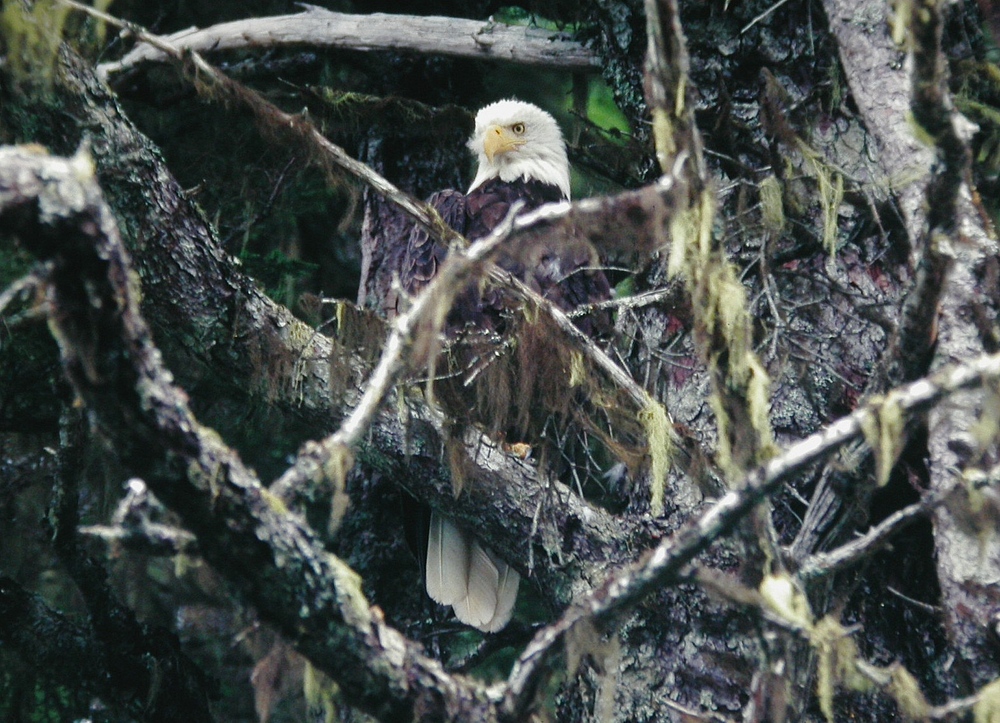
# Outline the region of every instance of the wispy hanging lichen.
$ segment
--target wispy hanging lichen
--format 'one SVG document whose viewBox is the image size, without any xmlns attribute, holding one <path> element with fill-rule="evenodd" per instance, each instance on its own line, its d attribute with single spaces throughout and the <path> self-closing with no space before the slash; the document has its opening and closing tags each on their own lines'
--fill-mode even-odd
<svg viewBox="0 0 1000 723">
<path fill-rule="evenodd" d="M 651 398 L 646 407 L 640 411 L 639 418 L 644 430 L 649 447 L 650 463 L 651 512 L 655 516 L 663 514 L 666 479 L 672 453 L 670 421 L 664 407 Z"/>
<path fill-rule="evenodd" d="M 863 420 L 863 430 L 866 440 L 875 453 L 876 467 L 876 475 L 879 486 L 886 485 L 892 470 L 905 442 L 905 417 L 894 395 L 890 393 L 884 400 L 872 400 L 873 413 Z"/>
</svg>

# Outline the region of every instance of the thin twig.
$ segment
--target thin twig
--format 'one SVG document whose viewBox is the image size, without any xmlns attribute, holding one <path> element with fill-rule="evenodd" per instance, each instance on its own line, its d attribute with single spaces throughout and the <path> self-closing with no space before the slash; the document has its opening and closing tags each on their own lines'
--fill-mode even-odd
<svg viewBox="0 0 1000 723">
<path fill-rule="evenodd" d="M 208 79 L 223 89 L 234 90 L 238 88 L 243 90 L 243 99 L 255 112 L 265 108 L 279 123 L 292 130 L 304 132 L 307 140 L 320 150 L 339 169 L 359 179 L 398 206 L 416 221 L 447 245 L 467 245 L 462 236 L 451 229 L 429 204 L 422 203 L 400 189 L 359 161 L 351 157 L 341 148 L 324 137 L 312 124 L 300 117 L 285 112 L 256 94 L 245 90 L 234 81 L 206 61 L 197 52 L 181 50 L 173 44 L 135 24 L 113 16 L 72 0 L 59 0 L 64 4 L 124 30 L 166 54 L 176 61 L 190 60 L 202 76 L 200 80 Z"/>
<path fill-rule="evenodd" d="M 148 523 L 139 528 L 128 528 L 120 526 L 96 525 L 82 526 L 78 528 L 79 534 L 100 539 L 107 543 L 118 545 L 126 549 L 145 554 L 171 556 L 179 554 L 196 554 L 198 549 L 197 540 L 194 535 L 182 529 L 158 523 Z"/>
<path fill-rule="evenodd" d="M 621 367 L 617 364 L 588 336 L 582 331 L 568 318 L 567 314 L 522 282 L 493 264 L 488 272 L 490 279 L 512 289 L 524 300 L 544 310 L 556 325 L 578 350 L 582 351 L 589 360 L 612 380 L 614 384 L 626 392 L 640 410 L 644 408 L 652 401 L 650 395 Z"/>
<path fill-rule="evenodd" d="M 764 19 L 788 2 L 790 0 L 778 0 L 778 1 L 762 12 L 758 15 L 740 30 L 740 34 L 745 33 L 756 24 Z"/>
<path fill-rule="evenodd" d="M 579 306 L 566 313 L 567 318 L 574 319 L 586 316 L 596 311 L 608 309 L 633 309 L 653 305 L 669 298 L 677 293 L 675 288 L 664 288 L 644 292 L 637 294 Z"/>
<path fill-rule="evenodd" d="M 925 516 L 946 499 L 948 493 L 931 492 L 923 500 L 898 510 L 864 534 L 848 543 L 829 551 L 813 554 L 804 560 L 798 572 L 799 576 L 804 580 L 836 573 L 855 563 L 875 550 L 885 545 L 894 534 Z"/>
</svg>

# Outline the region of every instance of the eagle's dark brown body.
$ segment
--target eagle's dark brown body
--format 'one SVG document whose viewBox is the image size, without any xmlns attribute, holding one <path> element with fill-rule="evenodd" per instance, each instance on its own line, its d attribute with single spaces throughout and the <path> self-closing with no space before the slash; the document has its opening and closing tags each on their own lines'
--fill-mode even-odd
<svg viewBox="0 0 1000 723">
<path fill-rule="evenodd" d="M 580 358 L 545 316 L 518 312 L 515 296 L 503 288 L 476 280 L 456 296 L 445 323 L 452 341 L 443 357 L 434 357 L 435 396 L 459 427 L 470 423 L 491 434 L 548 445 L 541 456 L 558 461 L 566 452 L 552 448 L 575 416 L 569 409 L 586 404 L 586 393 L 568 386 L 574 361 Z M 517 202 L 522 204 L 520 214 L 570 197 L 570 174 L 565 145 L 556 120 L 536 106 L 511 99 L 491 104 L 477 113 L 476 129 L 468 145 L 479 164 L 469 193 L 446 189 L 428 199 L 447 224 L 473 242 L 485 237 L 503 221 Z M 487 632 L 499 631 L 510 618 L 517 595 L 519 574 L 510 564 L 444 515 L 432 511 L 427 522 L 425 585 L 430 598 L 452 607 L 458 620 Z M 593 247 L 586 240 L 552 241 L 541 235 L 529 241 L 513 240 L 502 244 L 494 262 L 564 311 L 611 298 L 610 288 Z M 381 220 L 382 263 L 376 273 L 376 290 L 387 316 L 402 312 L 406 297 L 418 294 L 436 277 L 448 254 L 448 248 L 422 228 L 399 216 Z M 594 338 L 611 331 L 610 315 L 605 312 L 583 316 L 576 324 Z M 436 344 L 423 340 L 423 351 L 436 352 Z"/>
<path fill-rule="evenodd" d="M 589 244 L 547 244 L 542 241 L 499 252 L 497 263 L 564 311 L 611 298 L 610 285 L 599 267 L 597 254 Z M 494 178 L 482 184 L 467 195 L 455 190 L 440 191 L 432 195 L 428 201 L 451 227 L 471 241 L 485 237 L 504 219 L 517 201 L 523 202 L 521 213 L 533 210 L 544 204 L 565 200 L 557 187 L 534 180 L 507 182 Z M 401 288 L 410 295 L 417 293 L 432 280 L 446 257 L 448 249 L 419 226 L 414 225 L 408 235 L 406 244 L 398 253 L 398 273 Z M 458 298 L 449 322 L 454 326 L 469 323 L 492 324 L 501 302 L 497 293 L 488 293 L 484 300 L 473 288 Z M 579 326 L 589 335 L 602 335 L 610 323 L 607 315 L 584 318 Z"/>
</svg>

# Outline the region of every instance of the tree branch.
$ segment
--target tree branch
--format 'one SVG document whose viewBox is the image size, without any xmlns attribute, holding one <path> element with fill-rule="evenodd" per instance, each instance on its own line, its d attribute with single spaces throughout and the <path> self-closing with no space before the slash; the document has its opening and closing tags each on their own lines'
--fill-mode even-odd
<svg viewBox="0 0 1000 723">
<path fill-rule="evenodd" d="M 314 664 L 339 682 L 348 701 L 384 720 L 412 720 L 419 711 L 447 720 L 491 720 L 493 707 L 482 687 L 449 675 L 397 631 L 387 626 L 379 609 L 370 607 L 361 591 L 359 578 L 348 566 L 327 551 L 303 520 L 287 512 L 214 432 L 201 426 L 189 411 L 185 395 L 172 384 L 137 307 L 137 292 L 113 217 L 103 200 L 86 153 L 67 160 L 20 149 L 0 148 L 0 218 L 41 260 L 51 262 L 47 287 L 52 332 L 59 346 L 66 375 L 126 468 L 142 477 L 161 501 L 174 510 L 197 537 L 204 557 Z"/>
<path fill-rule="evenodd" d="M 178 62 L 189 57 L 199 72 L 211 80 L 219 92 L 251 109 L 261 122 L 320 152 L 332 165 L 368 186 L 393 203 L 447 246 L 465 248 L 469 242 L 448 226 L 431 206 L 415 199 L 328 140 L 307 120 L 286 113 L 257 94 L 240 85 L 209 64 L 196 52 L 185 53 L 166 39 L 152 34 L 140 27 L 71 0 L 61 0 L 64 4 L 127 30 Z M 634 399 L 641 409 L 649 403 L 649 397 L 627 374 L 572 324 L 550 303 L 542 299 L 525 286 L 496 269 L 491 269 L 491 278 L 502 283 L 522 300 L 541 307 L 567 335 L 572 344 Z M 607 203 L 596 202 L 582 204 L 581 213 L 573 214 L 571 204 L 559 204 L 550 209 L 540 209 L 529 218 L 515 220 L 514 227 L 525 235 L 514 240 L 522 244 L 555 228 L 567 234 L 584 235 L 591 241 L 622 237 L 620 228 L 613 234 L 604 234 L 610 219 L 605 215 L 598 228 L 592 227 L 582 231 L 573 225 L 571 216 L 594 216 L 593 211 L 607 212 Z M 654 187 L 663 197 L 649 199 L 649 193 L 635 193 L 628 201 L 654 206 L 634 211 L 632 221 L 639 229 L 651 231 L 644 242 L 631 246 L 632 253 L 648 252 L 662 244 L 659 227 L 672 206 L 671 197 L 675 192 L 675 177 L 666 174 Z M 607 247 L 607 243 L 596 242 L 597 247 Z"/>
<path fill-rule="evenodd" d="M 798 574 L 803 580 L 832 574 L 845 569 L 868 556 L 874 551 L 888 544 L 892 536 L 904 528 L 925 517 L 939 504 L 945 501 L 947 494 L 930 493 L 927 498 L 896 511 L 863 535 L 852 541 L 830 551 L 816 553 L 802 561 Z"/>
<path fill-rule="evenodd" d="M 747 474 L 738 485 L 709 508 L 647 554 L 642 561 L 614 573 L 601 585 L 568 611 L 555 623 L 541 630 L 519 657 L 509 677 L 502 710 L 508 720 L 517 720 L 530 700 L 545 662 L 568 631 L 581 620 L 592 619 L 606 625 L 624 610 L 655 590 L 677 579 L 685 565 L 754 509 L 757 503 L 770 494 L 793 473 L 822 458 L 841 445 L 864 434 L 865 427 L 879 414 L 882 404 L 897 404 L 901 413 L 911 416 L 925 412 L 954 393 L 1000 378 L 1000 353 L 981 357 L 971 362 L 944 369 L 926 378 L 892 391 L 885 402 L 866 405 L 822 430 L 790 446 L 781 454 Z"/>
<path fill-rule="evenodd" d="M 203 79 L 208 79 L 217 92 L 248 107 L 262 124 L 321 154 L 331 165 L 361 181 L 391 201 L 451 249 L 468 247 L 468 241 L 448 226 L 430 205 L 416 200 L 329 141 L 306 119 L 286 113 L 260 96 L 237 83 L 209 64 L 195 52 L 184 53 L 170 43 L 140 27 L 71 0 L 61 0 L 64 4 L 127 30 L 175 60 L 190 59 Z M 640 412 L 655 404 L 651 397 L 601 349 L 573 325 L 559 309 L 533 292 L 524 284 L 495 268 L 489 268 L 490 277 L 501 283 L 517 297 L 541 309 L 566 335 L 568 341 L 632 399 Z M 340 490 L 343 477 L 352 462 L 350 446 L 332 438 L 319 445 L 310 445 L 294 475 L 300 484 L 306 478 L 327 478 L 333 481 L 335 490 Z M 633 215 L 633 223 L 652 232 L 650 250 L 662 243 L 662 225 L 672 206 L 672 198 L 684 184 L 670 174 L 665 174 L 654 187 L 651 212 L 645 210 Z M 555 220 L 557 227 L 571 213 L 572 205 L 560 204 L 548 209 L 540 209 L 528 219 L 514 221 L 514 229 L 525 229 L 524 236 L 516 239 L 516 243 L 526 243 L 538 232 L 534 218 Z M 364 430 L 357 425 L 366 418 L 370 423 L 374 410 L 367 403 L 363 412 L 353 419 L 351 436 L 356 439 Z M 605 231 L 610 219 L 606 216 L 589 232 L 570 226 L 564 227 L 567 233 L 586 236 Z M 281 483 L 282 494 L 288 494 L 295 485 L 290 477 Z M 383 373 L 398 362 L 387 361 L 399 351 L 400 347 L 387 356 Z M 652 453 L 654 459 L 666 457 L 666 451 L 657 450 Z M 596 201 L 586 206 L 606 210 L 606 205 Z M 663 479 L 654 480 L 654 484 L 662 489 Z M 649 203 L 648 192 L 638 197 Z M 666 470 L 655 470 L 661 478 Z M 621 237 L 620 230 L 609 237 Z M 677 173 L 684 164 L 678 164 Z M 368 401 L 378 398 L 370 395 Z"/>
<path fill-rule="evenodd" d="M 295 463 L 271 486 L 271 492 L 289 501 L 296 489 L 311 480 L 315 482 L 325 476 L 332 477 L 337 490 L 342 488 L 346 469 L 351 465 L 345 461 L 352 456 L 351 449 L 359 443 L 370 427 L 381 405 L 407 366 L 406 352 L 414 343 L 418 330 L 437 338 L 446 313 L 454 298 L 509 235 L 519 204 L 514 204 L 505 220 L 497 226 L 491 234 L 465 249 L 449 254 L 445 263 L 430 284 L 418 294 L 407 311 L 393 320 L 392 329 L 377 366 L 368 379 L 361 399 L 336 433 L 319 443 L 310 445 L 298 455 Z M 331 461 L 335 459 L 346 460 L 331 471 Z"/>
<path fill-rule="evenodd" d="M 241 49 L 265 49 L 275 47 L 302 46 L 365 52 L 388 51 L 447 56 L 542 67 L 570 71 L 598 71 L 597 58 L 590 50 L 564 33 L 526 26 L 511 26 L 496 22 L 444 17 L 376 13 L 365 15 L 338 13 L 317 6 L 305 5 L 306 10 L 297 14 L 247 19 L 215 25 L 204 29 L 190 28 L 162 38 L 177 49 L 202 53 Z M 163 49 L 148 43 L 141 43 L 119 60 L 98 66 L 98 73 L 104 79 L 132 68 L 144 62 L 162 62 L 168 59 Z"/>
</svg>

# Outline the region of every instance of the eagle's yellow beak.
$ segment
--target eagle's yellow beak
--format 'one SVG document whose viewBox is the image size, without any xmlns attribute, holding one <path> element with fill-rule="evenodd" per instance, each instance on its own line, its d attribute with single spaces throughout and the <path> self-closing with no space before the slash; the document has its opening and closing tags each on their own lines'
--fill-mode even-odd
<svg viewBox="0 0 1000 723">
<path fill-rule="evenodd" d="M 512 151 L 525 143 L 523 139 L 515 136 L 510 129 L 499 125 L 492 125 L 487 129 L 484 140 L 484 150 L 488 160 L 492 163 L 495 156 Z"/>
</svg>

